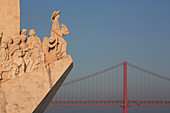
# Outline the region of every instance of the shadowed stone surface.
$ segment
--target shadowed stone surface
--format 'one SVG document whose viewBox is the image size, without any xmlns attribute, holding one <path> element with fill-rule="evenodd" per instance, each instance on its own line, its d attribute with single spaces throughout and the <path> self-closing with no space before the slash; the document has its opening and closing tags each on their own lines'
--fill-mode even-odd
<svg viewBox="0 0 170 113">
<path fill-rule="evenodd" d="M 55 62 L 52 63 L 48 66 L 51 68 L 46 68 L 46 66 L 44 66 L 33 72 L 27 73 L 26 73 L 18 78 L 13 79 L 9 81 L 2 83 L 0 87 L 0 100 L 1 98 L 0 105 L 0 113 L 32 113 L 34 110 L 34 113 L 39 113 L 43 112 L 63 82 L 72 68 L 73 64 L 73 62 L 70 55 L 67 56 L 67 57 Z"/>
</svg>

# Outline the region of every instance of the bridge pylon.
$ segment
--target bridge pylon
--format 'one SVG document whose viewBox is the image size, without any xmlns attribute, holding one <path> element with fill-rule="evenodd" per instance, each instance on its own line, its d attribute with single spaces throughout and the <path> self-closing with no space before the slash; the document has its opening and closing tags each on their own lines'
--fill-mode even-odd
<svg viewBox="0 0 170 113">
<path fill-rule="evenodd" d="M 128 109 L 127 98 L 127 64 L 126 60 L 123 64 L 123 105 L 124 103 L 123 108 L 123 113 L 128 113 Z"/>
</svg>

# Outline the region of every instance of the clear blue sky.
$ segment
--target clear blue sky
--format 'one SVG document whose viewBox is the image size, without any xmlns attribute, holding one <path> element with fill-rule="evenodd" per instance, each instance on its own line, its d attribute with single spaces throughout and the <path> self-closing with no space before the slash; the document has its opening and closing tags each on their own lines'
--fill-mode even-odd
<svg viewBox="0 0 170 113">
<path fill-rule="evenodd" d="M 44 36 L 50 37 L 51 23 L 50 19 L 52 14 L 54 10 L 61 10 L 60 23 L 66 24 L 70 31 L 70 34 L 64 38 L 68 43 L 68 52 L 72 57 L 74 61 L 74 67 L 72 71 L 66 81 L 70 80 L 89 74 L 122 62 L 127 61 L 131 63 L 165 76 L 170 77 L 170 10 L 170 0 L 59 0 L 21 0 L 21 28 L 32 29 L 33 27 L 42 41 Z M 62 113 L 68 113 L 67 111 Z M 73 110 L 72 112 L 77 113 Z"/>
</svg>

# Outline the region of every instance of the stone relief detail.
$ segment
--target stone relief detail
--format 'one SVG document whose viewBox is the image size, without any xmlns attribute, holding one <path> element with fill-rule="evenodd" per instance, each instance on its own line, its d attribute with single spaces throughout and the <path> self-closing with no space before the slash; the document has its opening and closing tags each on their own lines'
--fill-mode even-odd
<svg viewBox="0 0 170 113">
<path fill-rule="evenodd" d="M 21 44 L 20 45 L 23 52 L 23 56 L 25 56 L 23 58 L 25 62 L 26 68 L 26 72 L 30 72 L 32 68 L 34 60 L 33 62 L 33 59 L 31 57 L 31 52 L 29 48 L 28 49 L 28 45 L 26 41 L 27 41 L 27 35 L 26 37 L 27 31 L 28 30 L 24 29 L 21 31 L 20 37 L 19 37 L 21 41 Z"/>
<path fill-rule="evenodd" d="M 31 58 L 33 59 L 33 64 L 32 69 L 38 69 L 38 67 L 40 63 L 41 57 L 40 52 L 42 48 L 42 46 L 40 38 L 35 35 L 35 32 L 32 28 L 29 32 L 29 36 L 27 42 L 29 50 L 30 48 L 30 53 L 29 53 Z"/>
<path fill-rule="evenodd" d="M 19 77 L 26 73 L 33 71 L 45 65 L 48 67 L 49 64 L 55 61 L 57 61 L 66 57 L 67 57 L 66 48 L 67 50 L 67 43 L 64 39 L 63 36 L 65 36 L 69 34 L 68 28 L 64 24 L 60 24 L 59 21 L 60 14 L 60 10 L 58 11 L 54 11 L 51 18 L 52 23 L 51 36 L 52 37 L 44 37 L 43 42 L 42 44 L 40 39 L 36 34 L 34 29 L 30 29 L 29 33 L 27 38 L 27 29 L 22 29 L 19 36 L 17 37 L 12 37 L 4 38 L 3 40 L 3 32 L 1 33 L 0 40 L 0 82 Z"/>
<path fill-rule="evenodd" d="M 67 25 L 61 24 L 61 26 L 58 19 L 60 18 L 60 10 L 58 11 L 54 11 L 52 15 L 51 20 L 53 22 L 52 24 L 51 37 L 54 37 L 57 41 L 58 39 L 58 47 L 59 51 L 61 48 L 61 51 L 58 56 L 60 57 L 60 59 L 65 57 L 67 56 L 66 52 L 67 48 L 67 43 L 62 36 L 65 36 L 69 34 L 68 28 L 65 26 Z"/>
<path fill-rule="evenodd" d="M 5 72 L 12 70 L 11 75 L 10 77 L 14 78 L 16 69 L 17 69 L 17 65 L 16 65 L 13 63 L 12 62 L 10 58 L 9 57 L 9 53 L 7 43 L 3 42 L 1 45 L 1 68 L 0 75 L 0 79 L 2 79 L 2 75 L 4 71 Z M 8 78 L 6 79 L 9 79 L 9 75 Z"/>
</svg>

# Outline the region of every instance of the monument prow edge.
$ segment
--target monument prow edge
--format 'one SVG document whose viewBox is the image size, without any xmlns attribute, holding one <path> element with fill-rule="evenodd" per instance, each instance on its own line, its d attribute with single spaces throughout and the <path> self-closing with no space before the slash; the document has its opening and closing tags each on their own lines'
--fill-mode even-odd
<svg viewBox="0 0 170 113">
<path fill-rule="evenodd" d="M 26 73 L 18 78 L 15 78 L 1 84 L 1 89 L 0 89 L 4 94 L 5 96 L 0 99 L 5 100 L 4 104 L 0 102 L 1 106 L 5 106 L 3 111 L 7 111 L 4 113 L 33 113 L 31 112 L 38 113 L 43 113 L 43 112 L 46 108 L 54 96 L 71 70 L 73 66 L 73 62 L 71 57 L 69 54 L 68 57 L 63 59 L 62 60 L 51 63 L 49 66 L 51 72 L 49 76 L 49 72 L 45 69 L 48 67 L 44 66 L 42 67 L 33 72 Z"/>
<path fill-rule="evenodd" d="M 63 74 L 51 89 L 45 97 L 33 112 L 34 113 L 43 113 L 46 108 L 49 104 L 52 99 L 62 84 L 66 78 L 67 76 L 70 72 L 73 67 L 73 62 L 72 62 L 65 72 Z"/>
</svg>

